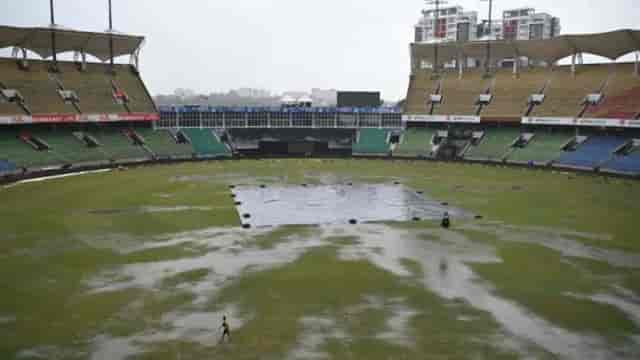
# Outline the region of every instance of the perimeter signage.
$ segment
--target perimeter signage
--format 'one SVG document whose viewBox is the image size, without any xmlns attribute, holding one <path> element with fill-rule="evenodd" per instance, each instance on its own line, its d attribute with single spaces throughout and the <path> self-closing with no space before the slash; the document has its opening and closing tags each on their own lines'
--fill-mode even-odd
<svg viewBox="0 0 640 360">
<path fill-rule="evenodd" d="M 31 116 L 26 115 L 4 116 L 0 116 L 0 124 L 20 124 L 43 123 L 73 123 L 77 122 L 81 123 L 92 122 L 109 122 L 132 121 L 138 121 L 143 122 L 152 121 L 156 121 L 160 119 L 159 113 L 123 113 L 121 114 L 39 114 Z"/>
<path fill-rule="evenodd" d="M 480 123 L 480 116 L 448 115 L 403 115 L 402 120 L 404 122 L 413 122 L 436 123 Z"/>
<path fill-rule="evenodd" d="M 640 120 L 622 119 L 589 118 L 549 117 L 522 117 L 522 124 L 535 125 L 545 125 L 568 126 L 597 127 L 607 127 L 630 128 L 640 128 Z"/>
</svg>

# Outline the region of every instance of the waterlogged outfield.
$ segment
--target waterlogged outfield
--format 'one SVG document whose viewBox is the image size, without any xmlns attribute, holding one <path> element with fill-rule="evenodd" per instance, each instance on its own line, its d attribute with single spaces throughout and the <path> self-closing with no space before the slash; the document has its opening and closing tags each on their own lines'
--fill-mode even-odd
<svg viewBox="0 0 640 360">
<path fill-rule="evenodd" d="M 320 343 L 321 352 L 337 357 L 372 358 L 422 358 L 419 354 L 449 357 L 519 357 L 520 352 L 505 347 L 503 327 L 489 311 L 476 308 L 467 301 L 443 298 L 419 281 L 430 273 L 429 264 L 408 258 L 399 261 L 409 276 L 382 268 L 365 259 L 345 259 L 339 252 L 363 240 L 357 237 L 335 238 L 317 234 L 313 228 L 285 228 L 254 236 L 236 234 L 238 244 L 218 245 L 214 235 L 173 242 L 174 234 L 219 227 L 237 227 L 239 222 L 228 187 L 232 184 L 383 182 L 398 180 L 437 199 L 484 216 L 482 221 L 459 225 L 454 233 L 478 244 L 492 248 L 501 262 L 469 263 L 472 270 L 493 289 L 494 294 L 517 304 L 542 320 L 576 334 L 591 334 L 604 339 L 606 348 L 625 347 L 637 352 L 637 345 L 628 345 L 630 335 L 640 333 L 631 312 L 592 298 L 604 295 L 631 298 L 640 296 L 640 273 L 632 263 L 640 249 L 636 224 L 640 211 L 640 184 L 633 181 L 532 170 L 424 162 L 347 160 L 246 160 L 151 167 L 18 185 L 0 191 L 0 358 L 33 357 L 85 358 L 108 349 L 141 357 L 169 359 L 181 355 L 251 358 L 258 356 L 278 358 L 291 353 L 308 337 Z M 319 237 L 319 242 L 283 264 L 261 271 L 238 272 L 235 277 L 209 292 L 196 289 L 216 278 L 218 267 L 204 263 L 184 271 L 170 271 L 173 263 L 217 255 L 242 257 L 246 250 L 270 252 L 295 240 Z M 147 333 L 167 328 L 167 316 L 179 313 L 215 313 L 225 306 L 237 307 L 234 344 L 221 347 L 186 334 L 155 339 Z M 96 293 L 93 280 L 113 271 L 112 283 L 126 283 L 137 276 L 118 271 L 138 264 L 167 265 L 153 284 L 134 283 Z M 589 248 L 612 250 L 612 258 L 563 253 L 563 247 L 537 241 L 557 237 Z M 433 224 L 391 225 L 429 243 L 445 241 L 429 233 L 436 231 Z M 402 330 L 392 328 L 399 309 L 411 310 Z M 534 342 L 525 344 L 526 351 L 540 357 L 550 350 Z M 385 332 L 405 334 L 398 339 L 384 339 Z M 375 307 L 362 299 L 377 298 Z M 128 339 L 124 344 L 103 339 Z M 310 334 L 309 327 L 324 335 Z"/>
</svg>

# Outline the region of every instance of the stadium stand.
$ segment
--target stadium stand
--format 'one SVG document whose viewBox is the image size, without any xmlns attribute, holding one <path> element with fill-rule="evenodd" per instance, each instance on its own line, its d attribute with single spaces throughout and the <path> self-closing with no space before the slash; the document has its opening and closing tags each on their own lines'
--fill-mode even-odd
<svg viewBox="0 0 640 360">
<path fill-rule="evenodd" d="M 567 144 L 574 135 L 559 131 L 555 132 L 540 130 L 538 130 L 526 146 L 519 148 L 514 148 L 514 150 L 507 158 L 508 161 L 520 163 L 527 163 L 532 162 L 535 164 L 543 164 L 545 165 L 559 158 L 562 154 L 562 147 Z"/>
<path fill-rule="evenodd" d="M 20 138 L 25 135 L 20 131 L 12 130 L 0 132 L 0 146 L 2 158 L 13 163 L 16 167 L 23 168 L 36 168 L 45 167 L 54 164 L 60 163 L 61 159 L 54 153 L 48 150 L 44 150 L 38 151 Z"/>
<path fill-rule="evenodd" d="M 353 154 L 386 155 L 389 153 L 389 145 L 387 142 L 387 137 L 388 133 L 385 129 L 364 128 L 359 130 L 359 133 L 357 142 L 353 144 Z"/>
<path fill-rule="evenodd" d="M 610 69 L 608 65 L 596 65 L 580 65 L 575 76 L 572 75 L 569 67 L 563 66 L 554 68 L 553 72 L 549 76 L 550 83 L 549 87 L 545 93 L 545 98 L 544 102 L 533 110 L 532 116 L 549 117 L 572 117 L 577 115 L 582 108 L 582 102 L 587 95 L 598 91 L 610 75 Z"/>
<path fill-rule="evenodd" d="M 565 151 L 558 160 L 556 164 L 573 167 L 591 169 L 598 167 L 611 159 L 615 150 L 624 145 L 627 139 L 619 136 L 606 136 L 597 135 L 588 137 L 586 141 L 576 147 L 575 151 Z"/>
<path fill-rule="evenodd" d="M 608 118 L 631 119 L 640 112 L 640 77 L 632 76 L 633 68 L 633 64 L 616 64 L 615 73 L 604 92 L 605 96 L 601 104 L 589 108 L 586 113 L 585 117 L 602 118 Z"/>
<path fill-rule="evenodd" d="M 423 71 L 419 71 L 410 78 L 406 101 L 404 111 L 409 114 L 423 114 L 427 112 L 426 103 L 427 97 L 433 92 L 436 82 L 431 77 L 431 72 Z"/>
<path fill-rule="evenodd" d="M 0 160 L 0 174 L 5 173 L 11 172 L 16 170 L 16 168 L 15 164 L 7 160 Z"/>
<path fill-rule="evenodd" d="M 602 165 L 603 170 L 611 172 L 617 172 L 631 174 L 640 174 L 640 149 L 637 149 L 629 154 L 625 155 L 615 155 L 611 160 L 606 163 Z"/>
<path fill-rule="evenodd" d="M 125 134 L 125 129 L 116 128 L 101 126 L 101 127 L 92 129 L 87 133 L 91 136 L 99 143 L 99 147 L 108 155 L 109 160 L 115 161 L 120 160 L 145 159 L 151 157 L 151 154 L 142 146 L 135 144 L 131 138 Z"/>
<path fill-rule="evenodd" d="M 470 146 L 464 156 L 470 159 L 489 160 L 500 161 L 504 159 L 511 147 L 510 147 L 518 138 L 520 134 L 520 130 L 517 128 L 491 128 L 486 130 L 485 131 L 484 136 L 479 143 L 480 144 Z"/>
<path fill-rule="evenodd" d="M 534 108 L 530 116 L 543 117 L 576 117 L 582 108 L 582 102 L 588 94 L 596 92 L 606 83 L 603 92 L 605 96 L 603 102 L 597 106 L 588 108 L 584 117 L 605 118 L 632 118 L 640 112 L 640 78 L 633 76 L 633 64 L 620 63 L 614 66 L 607 64 L 598 64 L 578 65 L 574 77 L 569 66 L 558 66 L 552 70 L 536 67 L 523 68 L 516 78 L 510 69 L 498 69 L 495 75 L 495 85 L 492 89 L 492 103 L 484 108 L 480 115 L 493 118 L 512 118 L 524 116 L 529 96 L 540 91 L 547 84 L 544 103 Z M 476 110 L 475 103 L 479 95 L 491 85 L 491 79 L 484 79 L 480 69 L 472 69 L 465 71 L 462 79 L 458 79 L 455 72 L 444 73 L 443 87 L 442 92 L 444 97 L 443 104 L 435 107 L 433 115 L 473 115 Z M 428 114 L 427 98 L 433 91 L 437 83 L 431 76 L 431 72 L 420 70 L 410 78 L 405 108 L 406 114 Z"/>
<path fill-rule="evenodd" d="M 16 63 L 15 59 L 0 59 L 0 83 L 7 88 L 18 90 L 34 114 L 71 114 L 76 112 L 73 106 L 64 102 L 57 90 L 61 83 L 66 90 L 73 91 L 78 97 L 80 111 L 85 114 L 106 114 L 127 113 L 126 109 L 122 104 L 118 104 L 114 98 L 114 89 L 111 81 L 115 79 L 115 84 L 127 95 L 128 101 L 127 105 L 132 112 L 143 113 L 156 113 L 153 101 L 140 77 L 133 71 L 130 65 L 115 64 L 116 74 L 115 78 L 105 72 L 105 64 L 87 63 L 84 71 L 80 71 L 78 65 L 72 62 L 58 62 L 59 73 L 53 74 L 48 73 L 48 61 L 30 60 L 28 70 L 21 70 Z M 25 114 L 23 110 L 14 103 L 0 102 L 0 114 L 5 115 Z"/>
<path fill-rule="evenodd" d="M 93 163 L 105 162 L 109 157 L 101 147 L 90 147 L 78 136 L 82 133 L 68 129 L 61 129 L 47 130 L 43 129 L 35 131 L 33 134 L 43 139 L 50 147 L 52 153 L 56 154 L 62 163 L 70 164 Z"/>
<path fill-rule="evenodd" d="M 127 104 L 131 112 L 138 113 L 153 113 L 157 111 L 152 98 L 144 83 L 137 72 L 133 71 L 132 67 L 128 65 L 119 65 L 114 68 L 116 73 L 115 80 L 117 86 L 124 90 L 128 98 L 128 102 Z"/>
<path fill-rule="evenodd" d="M 203 156 L 230 156 L 231 154 L 228 148 L 213 133 L 211 129 L 188 128 L 181 130 L 189 139 L 196 154 Z"/>
<path fill-rule="evenodd" d="M 403 135 L 400 142 L 392 154 L 395 156 L 409 156 L 413 157 L 417 156 L 424 157 L 432 157 L 432 149 L 431 140 L 436 130 L 429 128 L 407 128 Z"/>
<path fill-rule="evenodd" d="M 153 153 L 157 157 L 165 158 L 168 157 L 191 157 L 194 151 L 193 147 L 188 143 L 178 143 L 171 133 L 166 130 L 155 130 L 142 128 L 140 129 L 136 129 L 137 133 L 144 139 L 145 144 Z"/>
<path fill-rule="evenodd" d="M 49 74 L 48 69 L 49 63 L 45 61 L 30 60 L 28 70 L 21 70 L 14 59 L 0 59 L 0 81 L 7 87 L 13 89 L 18 90 L 22 95 L 34 114 L 68 114 L 76 112 L 72 105 L 66 104 L 57 92 L 57 85 L 54 79 L 54 75 Z M 17 106 L 12 106 L 8 108 L 4 107 L 0 108 L 4 111 L 3 115 L 24 114 Z M 74 90 L 72 86 L 65 84 L 68 90 Z"/>
<path fill-rule="evenodd" d="M 110 113 L 120 113 L 125 112 L 123 107 L 115 102 L 111 88 L 110 81 L 110 77 L 105 71 L 105 65 L 92 63 L 87 63 L 84 71 L 79 71 L 78 67 L 75 63 L 67 62 L 59 62 L 58 67 L 61 71 L 56 75 L 63 82 L 66 87 L 69 87 L 76 91 L 80 101 L 80 107 L 83 113 L 91 113 L 95 114 Z"/>
<path fill-rule="evenodd" d="M 494 97 L 491 104 L 482 112 L 482 116 L 493 117 L 522 117 L 526 109 L 529 96 L 541 90 L 544 86 L 546 82 L 546 70 L 541 68 L 525 68 L 520 73 L 518 78 L 514 78 L 512 71 L 507 69 L 500 69 L 495 73 L 496 84 L 493 90 Z"/>
<path fill-rule="evenodd" d="M 484 92 L 491 85 L 492 79 L 483 79 L 483 73 L 480 71 L 470 71 L 465 73 L 462 79 L 458 79 L 456 73 L 449 73 L 443 82 L 443 86 L 442 93 L 444 97 L 443 103 L 434 112 L 434 114 L 443 115 L 473 115 L 476 111 L 476 102 L 480 94 Z"/>
</svg>

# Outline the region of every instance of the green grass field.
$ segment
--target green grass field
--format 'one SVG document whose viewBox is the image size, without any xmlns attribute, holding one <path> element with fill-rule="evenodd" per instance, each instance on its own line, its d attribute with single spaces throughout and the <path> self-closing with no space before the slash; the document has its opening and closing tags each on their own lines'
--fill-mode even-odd
<svg viewBox="0 0 640 360">
<path fill-rule="evenodd" d="M 145 167 L 21 184 L 0 188 L 0 359 L 305 359 L 309 358 L 364 359 L 639 358 L 640 354 L 640 226 L 640 183 L 630 180 L 538 170 L 400 160 L 292 160 L 240 160 Z M 398 181 L 437 200 L 480 215 L 483 219 L 455 221 L 450 231 L 441 230 L 434 221 L 349 225 L 294 226 L 243 231 L 228 185 L 286 184 L 387 183 Z M 231 342 L 219 344 L 221 316 L 228 315 L 232 333 Z"/>
</svg>

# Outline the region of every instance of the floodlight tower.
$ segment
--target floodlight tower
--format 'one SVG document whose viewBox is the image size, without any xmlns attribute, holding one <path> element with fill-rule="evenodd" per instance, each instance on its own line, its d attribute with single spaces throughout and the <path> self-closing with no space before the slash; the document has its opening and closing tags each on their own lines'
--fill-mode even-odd
<svg viewBox="0 0 640 360">
<path fill-rule="evenodd" d="M 51 66 L 50 71 L 57 72 L 57 58 L 56 35 L 56 27 L 55 20 L 54 5 L 54 1 L 50 0 L 50 23 L 51 41 L 52 59 L 53 61 Z"/>
<path fill-rule="evenodd" d="M 439 36 L 438 31 L 439 22 L 440 6 L 445 4 L 448 2 L 445 0 L 425 0 L 425 5 L 431 5 L 435 6 L 434 23 L 433 29 L 434 35 L 434 72 L 438 72 L 439 65 L 438 56 L 438 47 L 439 45 L 438 40 Z"/>
<path fill-rule="evenodd" d="M 109 30 L 108 28 L 109 36 L 109 40 L 110 62 L 110 66 L 109 70 L 113 75 L 114 71 L 114 50 L 113 37 L 113 33 L 112 8 L 112 0 L 108 0 L 109 24 Z"/>
<path fill-rule="evenodd" d="M 490 74 L 491 49 L 491 44 L 492 22 L 492 6 L 493 0 L 481 0 L 479 1 L 485 2 L 489 1 L 488 20 L 488 28 L 486 48 L 485 71 L 486 75 Z"/>
</svg>

